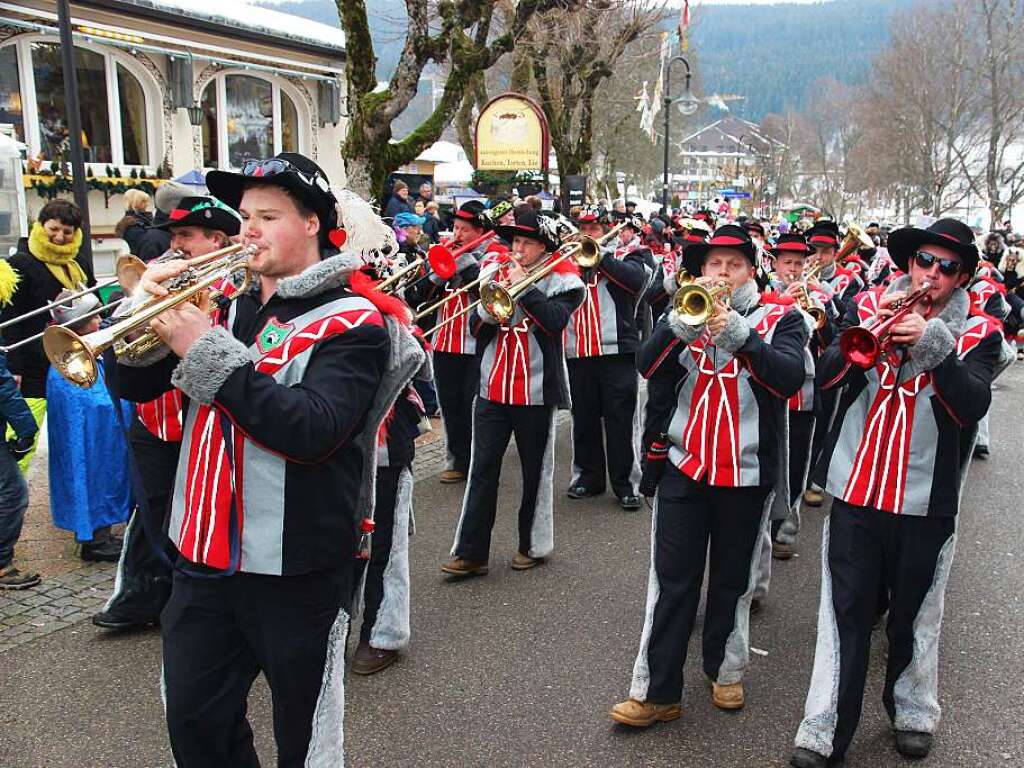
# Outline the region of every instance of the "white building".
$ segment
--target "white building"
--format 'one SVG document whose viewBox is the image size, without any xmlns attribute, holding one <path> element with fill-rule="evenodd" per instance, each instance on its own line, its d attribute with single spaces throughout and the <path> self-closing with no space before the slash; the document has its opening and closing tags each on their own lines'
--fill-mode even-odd
<svg viewBox="0 0 1024 768">
<path fill-rule="evenodd" d="M 71 5 L 87 168 L 99 186 L 111 169 L 127 185 L 133 172 L 154 177 L 161 166 L 175 178 L 193 169 L 236 168 L 247 158 L 270 156 L 280 151 L 298 151 L 317 159 L 334 183 L 345 182 L 340 149 L 345 127 L 341 113 L 345 48 L 343 32 L 337 28 L 239 2 L 212 3 L 201 0 L 82 0 Z M 0 3 L 0 123 L 12 124 L 15 137 L 28 145 L 28 157 L 41 162 L 44 172 L 60 155 L 67 135 L 56 3 L 51 0 L 16 0 Z M 89 202 L 94 231 L 102 233 L 122 216 L 121 198 L 93 190 Z M 34 189 L 26 192 L 31 213 L 45 202 Z"/>
</svg>

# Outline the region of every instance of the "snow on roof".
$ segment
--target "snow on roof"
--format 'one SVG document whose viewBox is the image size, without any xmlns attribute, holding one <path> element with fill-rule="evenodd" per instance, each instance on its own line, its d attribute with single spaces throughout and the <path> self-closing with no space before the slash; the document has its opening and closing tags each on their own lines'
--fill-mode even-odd
<svg viewBox="0 0 1024 768">
<path fill-rule="evenodd" d="M 271 9 L 251 4 L 245 0 L 229 0 L 211 4 L 208 0 L 121 0 L 128 4 L 160 11 L 177 13 L 216 24 L 248 30 L 265 35 L 344 50 L 346 37 L 340 27 L 335 27 Z"/>
<path fill-rule="evenodd" d="M 461 146 L 452 142 L 444 141 L 437 141 L 432 145 L 417 156 L 417 161 L 441 163 L 448 163 L 465 162 L 467 158 Z"/>
</svg>

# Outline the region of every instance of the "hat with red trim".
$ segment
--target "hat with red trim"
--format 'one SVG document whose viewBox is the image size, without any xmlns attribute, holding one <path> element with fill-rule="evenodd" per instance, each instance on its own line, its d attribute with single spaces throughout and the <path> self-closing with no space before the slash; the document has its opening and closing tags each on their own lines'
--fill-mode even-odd
<svg viewBox="0 0 1024 768">
<path fill-rule="evenodd" d="M 906 227 L 890 232 L 888 239 L 888 251 L 891 258 L 898 268 L 904 272 L 908 271 L 909 259 L 917 252 L 921 245 L 928 244 L 938 245 L 950 249 L 962 259 L 964 273 L 973 274 L 977 267 L 980 256 L 970 227 L 958 220 L 951 218 L 942 218 L 930 224 L 927 228 Z"/>
<path fill-rule="evenodd" d="M 683 254 L 684 266 L 691 275 L 701 275 L 704 260 L 709 251 L 714 248 L 736 250 L 749 260 L 752 266 L 756 266 L 756 248 L 747 231 L 742 227 L 732 224 L 727 224 L 717 228 L 710 239 L 704 242 L 695 243 L 686 248 Z"/>
<path fill-rule="evenodd" d="M 600 205 L 589 205 L 581 208 L 576 217 L 577 223 L 590 223 L 595 222 L 604 224 L 607 223 L 608 217 L 607 209 Z"/>
<path fill-rule="evenodd" d="M 815 223 L 806 233 L 807 242 L 811 247 L 818 246 L 825 246 L 838 247 L 840 238 L 838 225 L 834 221 L 823 219 Z"/>
<path fill-rule="evenodd" d="M 483 215 L 485 208 L 484 204 L 478 200 L 470 200 L 465 203 L 453 214 L 455 219 L 460 219 L 480 228 L 488 228 L 488 224 Z"/>
<path fill-rule="evenodd" d="M 183 198 L 167 212 L 167 220 L 150 228 L 157 229 L 173 229 L 178 227 L 191 226 L 220 231 L 229 236 L 236 236 L 240 230 L 241 219 L 237 212 L 213 196 L 192 196 Z"/>
<path fill-rule="evenodd" d="M 558 248 L 560 240 L 558 233 L 559 226 L 558 222 L 546 216 L 538 215 L 536 211 L 530 210 L 517 214 L 515 224 L 496 227 L 494 231 L 502 238 L 510 242 L 517 236 L 530 238 L 543 243 L 548 250 L 552 251 Z"/>
<path fill-rule="evenodd" d="M 769 250 L 772 256 L 775 257 L 784 252 L 793 253 L 799 253 L 806 256 L 811 251 L 804 236 L 800 233 L 792 232 L 788 233 L 780 234 L 776 242 Z"/>
</svg>

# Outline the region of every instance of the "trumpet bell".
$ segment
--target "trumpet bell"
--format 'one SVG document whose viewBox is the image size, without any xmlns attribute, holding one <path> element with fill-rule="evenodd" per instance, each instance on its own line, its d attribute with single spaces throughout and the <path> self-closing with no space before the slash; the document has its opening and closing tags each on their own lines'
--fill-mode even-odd
<svg viewBox="0 0 1024 768">
<path fill-rule="evenodd" d="M 693 283 L 684 285 L 676 292 L 673 300 L 674 308 L 684 324 L 692 326 L 698 326 L 707 322 L 714 310 L 714 298 L 710 291 L 700 285 Z"/>
<path fill-rule="evenodd" d="M 490 282 L 483 285 L 480 290 L 480 298 L 482 306 L 490 315 L 500 322 L 506 322 L 515 312 L 515 301 L 511 294 L 506 288 L 495 282 Z"/>
<path fill-rule="evenodd" d="M 808 308 L 807 311 L 810 316 L 814 320 L 816 329 L 820 330 L 824 327 L 827 321 L 827 316 L 825 311 L 822 307 L 814 305 Z"/>
<path fill-rule="evenodd" d="M 43 347 L 49 361 L 66 380 L 82 388 L 89 388 L 98 381 L 99 375 L 97 356 L 102 352 L 102 347 L 90 342 L 91 333 L 84 337 L 80 336 L 70 329 L 60 326 L 52 326 L 46 329 L 43 338 Z"/>
<path fill-rule="evenodd" d="M 840 350 L 845 360 L 864 369 L 870 369 L 875 365 L 881 353 L 881 343 L 876 335 L 870 329 L 858 326 L 853 326 L 844 331 L 840 338 Z"/>
</svg>

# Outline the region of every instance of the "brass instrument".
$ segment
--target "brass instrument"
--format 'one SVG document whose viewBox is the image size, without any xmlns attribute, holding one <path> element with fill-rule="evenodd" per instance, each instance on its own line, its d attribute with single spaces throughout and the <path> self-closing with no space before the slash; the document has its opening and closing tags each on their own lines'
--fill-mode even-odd
<svg viewBox="0 0 1024 768">
<path fill-rule="evenodd" d="M 841 244 L 836 256 L 836 263 L 841 264 L 847 258 L 863 247 L 868 248 L 875 248 L 874 241 L 864 231 L 860 226 L 854 223 L 850 223 L 847 227 L 847 232 Z"/>
<path fill-rule="evenodd" d="M 866 325 L 850 327 L 840 335 L 840 351 L 847 362 L 865 369 L 871 369 L 882 354 L 892 347 L 891 329 L 913 310 L 915 306 L 926 298 L 931 286 L 926 280 L 920 287 L 892 305 L 893 315 L 881 321 L 877 316 Z"/>
<path fill-rule="evenodd" d="M 697 326 L 705 324 L 715 316 L 716 312 L 715 304 L 719 299 L 728 304 L 731 294 L 728 283 L 724 281 L 719 281 L 708 287 L 694 282 L 684 285 L 677 290 L 673 298 L 673 307 L 683 323 L 690 326 Z"/>
<path fill-rule="evenodd" d="M 689 273 L 684 267 L 680 266 L 676 274 L 676 281 L 677 289 L 694 282 L 696 278 Z"/>
<path fill-rule="evenodd" d="M 247 263 L 257 246 L 236 244 L 187 261 L 188 269 L 164 283 L 170 294 L 161 298 L 151 297 L 134 308 L 125 317 L 109 327 L 81 336 L 62 326 L 50 326 L 43 334 L 44 350 L 50 362 L 64 378 L 80 387 L 87 388 L 95 384 L 98 378 L 97 358 L 108 348 L 112 347 L 119 358 L 140 359 L 164 343 L 149 326 L 150 321 L 166 311 L 186 302 L 199 303 L 203 293 L 219 282 L 240 276 L 242 281 L 236 297 L 244 293 L 251 281 L 251 272 Z M 210 300 L 215 301 L 224 295 L 222 291 L 212 290 Z"/>
<path fill-rule="evenodd" d="M 434 262 L 447 264 L 450 260 L 453 276 L 455 269 L 455 263 L 458 257 L 484 243 L 488 243 L 498 237 L 495 232 L 488 232 L 453 250 L 449 250 L 453 240 L 433 245 L 428 252 L 428 259 L 433 266 Z M 462 286 L 449 295 L 442 298 L 416 313 L 413 318 L 415 322 L 429 315 L 438 309 L 444 304 L 476 287 L 486 278 L 481 275 L 476 279 Z"/>
<path fill-rule="evenodd" d="M 797 299 L 801 308 L 810 315 L 815 322 L 815 327 L 820 330 L 827 322 L 827 315 L 824 305 L 812 299 L 808 290 L 808 281 L 817 280 L 823 267 L 819 260 L 815 260 L 813 264 L 805 269 L 799 281 L 800 291 Z"/>
</svg>

